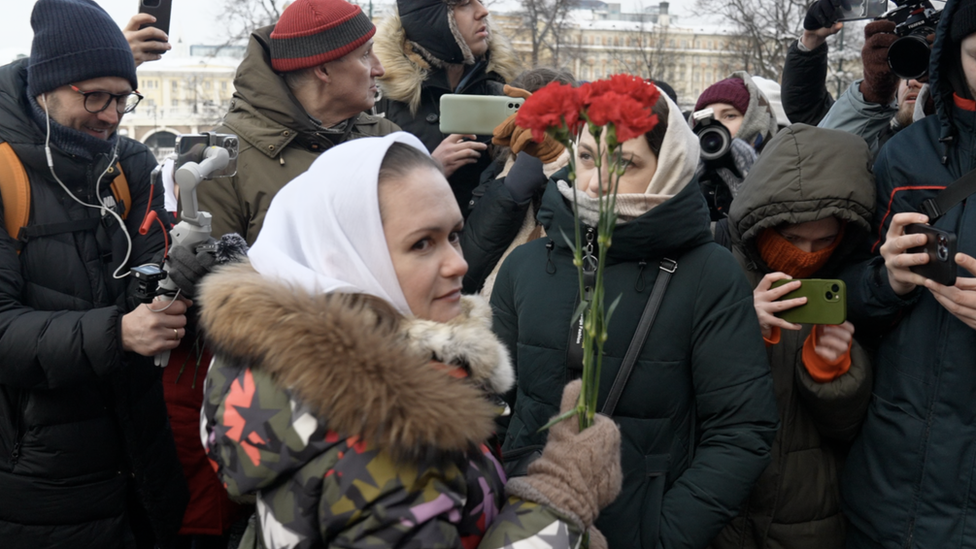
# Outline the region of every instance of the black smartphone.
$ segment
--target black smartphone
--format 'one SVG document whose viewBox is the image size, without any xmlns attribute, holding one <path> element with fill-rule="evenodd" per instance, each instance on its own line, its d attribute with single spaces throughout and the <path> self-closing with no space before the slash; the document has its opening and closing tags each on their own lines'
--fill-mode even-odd
<svg viewBox="0 0 976 549">
<path fill-rule="evenodd" d="M 909 270 L 948 287 L 955 284 L 957 270 L 955 260 L 956 250 L 956 237 L 953 233 L 924 224 L 915 223 L 905 226 L 905 234 L 923 234 L 927 235 L 926 245 L 909 249 L 906 253 L 926 253 L 929 258 L 928 263 L 911 267 Z"/>
<path fill-rule="evenodd" d="M 156 22 L 141 26 L 140 29 L 148 27 L 154 27 L 159 29 L 168 35 L 170 26 L 172 4 L 172 0 L 139 0 L 139 13 L 146 13 L 156 17 Z M 150 53 L 163 54 L 167 50 L 151 51 Z"/>
</svg>

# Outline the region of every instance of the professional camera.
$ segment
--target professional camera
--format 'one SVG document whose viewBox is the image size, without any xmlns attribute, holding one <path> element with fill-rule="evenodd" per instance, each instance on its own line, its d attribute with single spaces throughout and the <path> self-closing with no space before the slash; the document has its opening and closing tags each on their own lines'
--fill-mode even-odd
<svg viewBox="0 0 976 549">
<path fill-rule="evenodd" d="M 895 32 L 900 37 L 889 47 L 887 61 L 893 73 L 902 79 L 908 80 L 922 78 L 927 74 L 931 49 L 926 37 L 934 33 L 942 13 L 927 0 L 918 1 L 902 0 L 894 2 L 900 6 L 881 16 L 878 20 L 887 20 L 896 23 Z"/>
<path fill-rule="evenodd" d="M 694 124 L 693 130 L 699 139 L 700 149 L 700 158 L 704 168 L 699 178 L 699 185 L 708 205 L 712 221 L 717 221 L 727 216 L 732 199 L 732 194 L 718 172 L 720 168 L 728 169 L 731 173 L 739 175 L 734 163 L 731 152 L 732 142 L 732 136 L 726 127 L 714 118 L 714 111 L 710 108 L 692 113 Z"/>
<path fill-rule="evenodd" d="M 732 138 L 727 128 L 720 122 L 715 119 L 713 109 L 709 108 L 692 113 L 694 124 L 693 131 L 698 136 L 701 152 L 701 159 L 707 162 L 719 159 L 727 155 L 730 149 Z"/>
</svg>

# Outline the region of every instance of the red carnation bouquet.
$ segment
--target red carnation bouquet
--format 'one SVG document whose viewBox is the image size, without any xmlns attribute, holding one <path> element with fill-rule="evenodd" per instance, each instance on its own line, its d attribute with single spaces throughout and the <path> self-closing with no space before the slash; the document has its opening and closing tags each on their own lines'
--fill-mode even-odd
<svg viewBox="0 0 976 549">
<path fill-rule="evenodd" d="M 621 144 L 651 131 L 659 121 L 652 111 L 660 96 L 660 91 L 650 82 L 632 75 L 620 74 L 607 79 L 584 84 L 578 88 L 554 82 L 532 94 L 519 109 L 515 124 L 531 131 L 534 141 L 542 142 L 547 134 L 570 149 L 569 181 L 574 193 L 575 240 L 563 235 L 573 251 L 575 264 L 578 268 L 581 301 L 572 319 L 572 325 L 583 317 L 583 363 L 582 386 L 577 407 L 553 419 L 545 429 L 574 414 L 578 415 L 581 430 L 590 426 L 597 411 L 597 400 L 604 345 L 608 337 L 607 327 L 613 312 L 620 300 L 619 296 L 605 308 L 604 283 L 605 258 L 612 243 L 612 234 L 616 224 L 616 188 L 628 162 L 620 153 Z M 589 131 L 597 143 L 595 166 L 600 178 L 597 242 L 600 252 L 598 258 L 592 255 L 592 246 L 583 249 L 575 177 L 575 145 L 581 131 Z M 607 161 L 608 191 L 604 192 L 602 166 Z"/>
</svg>

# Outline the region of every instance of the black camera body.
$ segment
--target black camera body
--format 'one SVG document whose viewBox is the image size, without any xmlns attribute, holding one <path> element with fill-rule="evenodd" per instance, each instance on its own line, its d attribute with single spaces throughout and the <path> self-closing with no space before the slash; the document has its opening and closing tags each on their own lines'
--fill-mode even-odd
<svg viewBox="0 0 976 549">
<path fill-rule="evenodd" d="M 709 108 L 692 113 L 694 124 L 693 130 L 698 138 L 701 151 L 700 156 L 702 160 L 707 162 L 717 160 L 727 155 L 731 149 L 732 136 L 726 127 L 714 117 L 714 111 Z"/>
<path fill-rule="evenodd" d="M 720 168 L 728 168 L 733 172 L 737 172 L 731 155 L 732 137 L 730 132 L 722 123 L 715 119 L 713 110 L 708 108 L 693 113 L 692 118 L 694 122 L 693 130 L 699 140 L 701 161 L 704 165 L 704 171 L 699 178 L 699 185 L 708 205 L 712 221 L 717 221 L 727 216 L 732 199 L 732 195 L 726 184 L 720 178 L 716 170 Z"/>
<path fill-rule="evenodd" d="M 935 9 L 929 0 L 914 1 L 904 0 L 894 2 L 900 6 L 878 18 L 896 23 L 894 33 L 900 37 L 889 47 L 887 60 L 892 72 L 900 78 L 907 80 L 923 78 L 927 74 L 931 50 L 926 37 L 935 33 L 942 11 Z"/>
</svg>

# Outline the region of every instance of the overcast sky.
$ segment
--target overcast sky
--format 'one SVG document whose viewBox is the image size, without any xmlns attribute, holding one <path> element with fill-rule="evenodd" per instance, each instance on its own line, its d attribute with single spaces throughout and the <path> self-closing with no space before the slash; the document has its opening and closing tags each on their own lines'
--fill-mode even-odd
<svg viewBox="0 0 976 549">
<path fill-rule="evenodd" d="M 192 44 L 218 43 L 222 41 L 223 35 L 216 23 L 219 19 L 220 0 L 173 0 L 173 7 L 171 27 L 171 40 L 180 37 L 186 42 Z M 30 15 L 35 2 L 31 0 L 3 0 L 3 14 L 0 18 L 0 65 L 7 63 L 18 53 L 29 54 L 33 34 L 30 24 Z M 133 14 L 137 12 L 140 0 L 96 0 L 115 20 L 122 27 Z M 642 5 L 655 5 L 659 0 L 616 0 L 622 4 L 625 12 Z M 692 7 L 695 0 L 671 0 L 671 9 L 673 13 L 681 13 L 683 7 Z M 513 0 L 495 0 L 494 5 L 510 4 Z M 373 0 L 377 3 L 386 3 L 388 0 Z"/>
</svg>

